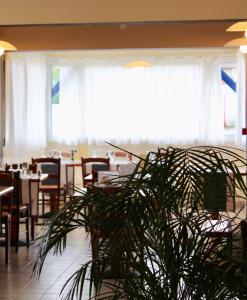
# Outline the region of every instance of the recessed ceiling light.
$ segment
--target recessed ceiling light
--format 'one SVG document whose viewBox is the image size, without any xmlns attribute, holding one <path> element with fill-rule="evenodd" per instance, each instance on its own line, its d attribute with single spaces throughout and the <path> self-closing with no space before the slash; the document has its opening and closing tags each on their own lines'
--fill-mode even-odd
<svg viewBox="0 0 247 300">
<path fill-rule="evenodd" d="M 4 41 L 1 41 L 0 39 L 0 57 L 4 52 L 5 51 L 16 51 L 17 49 L 15 46 L 8 42 Z"/>
<path fill-rule="evenodd" d="M 152 65 L 153 64 L 149 61 L 143 60 L 133 60 L 135 61 L 131 61 L 125 65 L 125 67 L 130 68 L 141 67 L 145 68 L 146 67 L 151 67 Z"/>
</svg>

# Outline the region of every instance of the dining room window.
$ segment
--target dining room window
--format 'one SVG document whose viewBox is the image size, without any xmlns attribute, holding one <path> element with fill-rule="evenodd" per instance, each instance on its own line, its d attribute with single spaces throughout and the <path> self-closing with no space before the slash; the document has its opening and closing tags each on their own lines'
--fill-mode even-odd
<svg viewBox="0 0 247 300">
<path fill-rule="evenodd" d="M 237 112 L 237 104 L 236 106 L 237 100 L 237 87 L 236 83 L 237 79 L 237 72 L 236 67 L 233 63 L 232 65 L 227 65 L 222 67 L 220 71 L 221 71 L 221 80 L 222 78 L 221 85 L 222 90 L 224 105 L 224 124 L 225 134 L 229 136 L 230 135 L 234 135 L 234 131 L 236 126 Z"/>
<path fill-rule="evenodd" d="M 50 140 L 71 145 L 81 143 L 92 144 L 106 142 L 131 144 L 148 143 L 163 145 L 208 144 L 221 144 L 225 142 L 225 126 L 233 130 L 231 114 L 225 119 L 224 98 L 222 94 L 222 80 L 220 74 L 220 68 L 223 60 L 236 62 L 237 102 L 229 100 L 236 109 L 234 136 L 235 145 L 243 145 L 243 139 L 241 134 L 245 119 L 244 113 L 245 85 L 244 77 L 245 71 L 245 63 L 242 55 L 236 55 L 235 51 L 223 49 L 213 50 L 184 49 L 174 50 L 161 49 L 141 50 L 111 51 L 107 50 L 54 53 L 24 52 L 10 53 L 6 54 L 6 66 L 5 139 L 4 156 L 26 157 L 30 153 L 42 152 Z M 131 64 L 137 58 L 146 64 Z"/>
<path fill-rule="evenodd" d="M 234 135 L 234 131 L 236 123 L 237 108 L 236 104 L 237 100 L 236 91 L 236 65 L 228 65 L 220 68 L 221 76 L 221 88 L 223 97 L 224 107 L 224 123 L 225 135 Z M 61 115 L 61 111 L 59 109 L 60 85 L 60 70 L 61 66 L 53 66 L 52 69 L 52 112 L 53 120 L 52 124 L 53 132 L 53 136 L 57 136 L 57 132 L 56 128 L 60 127 L 60 123 L 62 122 L 63 115 Z"/>
<path fill-rule="evenodd" d="M 206 143 L 210 144 L 224 143 L 225 133 L 234 132 L 236 113 L 236 94 L 220 76 L 220 66 L 212 59 L 190 59 L 183 60 L 168 60 L 161 63 L 150 64 L 146 67 L 140 66 L 128 68 L 126 64 L 102 63 L 96 63 L 76 65 L 57 65 L 52 68 L 52 140 L 68 144 L 85 143 L 98 143 L 106 141 L 128 143 L 147 143 L 186 144 Z M 224 72 L 235 81 L 236 69 L 224 68 Z"/>
</svg>

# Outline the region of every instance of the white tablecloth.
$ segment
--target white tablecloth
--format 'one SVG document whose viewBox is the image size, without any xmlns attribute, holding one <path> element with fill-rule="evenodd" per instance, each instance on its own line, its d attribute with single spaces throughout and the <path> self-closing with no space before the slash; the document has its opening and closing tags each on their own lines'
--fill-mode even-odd
<svg viewBox="0 0 247 300">
<path fill-rule="evenodd" d="M 67 170 L 68 174 L 67 175 L 67 180 L 66 177 L 66 165 L 70 165 L 74 164 L 78 165 L 82 164 L 80 160 L 62 160 L 61 163 L 61 173 L 60 177 L 61 185 L 67 185 L 68 187 L 68 191 L 67 189 L 68 194 L 72 195 L 73 194 L 73 190 L 72 189 L 73 185 L 80 186 L 82 185 L 82 173 L 81 166 L 76 166 L 75 168 L 71 167 L 68 167 Z M 118 171 L 120 176 L 125 176 L 131 174 L 134 170 L 136 166 L 136 164 L 130 161 L 121 159 L 123 160 L 118 160 L 110 161 L 110 171 Z M 87 164 L 87 170 L 86 170 L 88 174 L 92 173 L 92 164 Z"/>
<path fill-rule="evenodd" d="M 30 203 L 31 205 L 31 214 L 33 215 L 37 215 L 38 201 L 38 183 L 48 178 L 48 174 L 42 174 L 40 177 L 36 174 L 32 174 L 34 175 L 27 175 L 25 176 L 21 175 L 22 185 L 21 187 L 22 191 L 22 203 Z M 30 201 L 30 197 L 31 195 L 31 199 Z"/>
</svg>

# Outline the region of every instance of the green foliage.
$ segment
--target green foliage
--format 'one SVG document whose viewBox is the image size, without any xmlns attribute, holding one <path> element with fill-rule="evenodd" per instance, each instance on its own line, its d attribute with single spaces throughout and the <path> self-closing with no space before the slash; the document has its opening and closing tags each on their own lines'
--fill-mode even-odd
<svg viewBox="0 0 247 300">
<path fill-rule="evenodd" d="M 139 160 L 133 174 L 121 179 L 121 186 L 112 187 L 113 183 L 109 182 L 109 187 L 104 189 L 95 187 L 89 188 L 87 193 L 82 193 L 81 197 L 75 198 L 49 220 L 39 241 L 39 250 L 34 270 L 39 276 L 47 253 L 53 250 L 55 254 L 62 252 L 66 246 L 66 235 L 79 227 L 85 227 L 100 232 L 102 237 L 99 249 L 99 255 L 81 266 L 77 272 L 68 280 L 62 292 L 63 299 L 81 299 L 85 281 L 89 279 L 91 296 L 100 299 L 151 299 L 155 300 L 166 299 L 192 300 L 203 299 L 247 299 L 247 262 L 241 247 L 241 241 L 237 238 L 239 230 L 239 222 L 238 213 L 220 212 L 218 223 L 227 221 L 225 238 L 212 237 L 212 215 L 220 206 L 213 204 L 210 210 L 210 202 L 206 199 L 205 192 L 210 193 L 211 202 L 216 202 L 219 195 L 211 191 L 205 180 L 209 174 L 216 180 L 225 176 L 226 194 L 234 203 L 236 199 L 246 199 L 247 189 L 239 168 L 246 166 L 245 158 L 228 149 L 213 147 L 195 147 L 184 149 L 170 147 L 166 149 L 159 148 L 154 158 L 150 153 L 145 160 L 136 156 Z M 111 290 L 108 294 L 100 295 L 103 283 Z M 227 231 L 234 227 L 234 241 L 228 236 Z"/>
</svg>

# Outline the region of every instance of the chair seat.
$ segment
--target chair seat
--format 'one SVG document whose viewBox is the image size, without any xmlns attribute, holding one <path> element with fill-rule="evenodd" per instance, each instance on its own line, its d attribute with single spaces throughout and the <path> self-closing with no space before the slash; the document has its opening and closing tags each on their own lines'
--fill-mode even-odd
<svg viewBox="0 0 247 300">
<path fill-rule="evenodd" d="M 7 212 L 2 212 L 1 219 L 1 220 L 3 223 L 7 221 L 6 220 L 11 218 L 11 215 Z"/>
<path fill-rule="evenodd" d="M 42 216 L 45 212 L 45 204 L 48 203 L 50 207 L 50 211 L 57 211 L 61 203 L 65 203 L 65 190 L 64 185 L 60 185 L 61 158 L 54 158 L 42 157 L 40 158 L 32 159 L 32 163 L 40 165 L 42 173 L 48 174 L 48 178 L 44 182 L 40 182 L 38 186 L 38 196 L 37 215 L 39 215 L 39 205 L 42 205 Z"/>
<path fill-rule="evenodd" d="M 40 192 L 45 193 L 51 193 L 55 192 L 55 194 L 58 190 L 63 191 L 64 189 L 64 185 L 61 185 L 59 189 L 58 186 L 54 184 L 55 185 L 40 185 L 39 190 Z"/>
<path fill-rule="evenodd" d="M 19 208 L 20 213 L 21 212 L 24 212 L 28 210 L 29 209 L 29 205 L 27 204 L 23 204 L 25 205 L 20 205 L 20 207 L 15 206 L 17 205 L 12 205 L 11 208 L 12 213 L 14 214 L 16 210 L 17 212 Z M 2 210 L 3 212 L 7 212 L 9 211 L 9 207 L 5 206 L 2 206 Z"/>
<path fill-rule="evenodd" d="M 39 190 L 44 192 L 52 190 L 57 190 L 59 187 L 56 185 L 40 185 L 40 186 Z M 64 185 L 62 185 L 61 184 L 60 189 L 63 189 L 64 187 Z"/>
<path fill-rule="evenodd" d="M 22 204 L 22 200 L 20 171 L 14 171 L 16 172 L 8 171 L 4 171 L 0 174 L 5 180 L 5 185 L 14 187 L 13 193 L 3 198 L 1 209 L 1 213 L 7 215 L 2 219 L 2 223 L 4 223 L 6 229 L 5 230 L 6 258 L 5 262 L 7 263 L 8 259 L 8 250 L 10 246 L 10 242 L 15 248 L 16 252 L 18 252 L 19 246 L 19 237 L 22 233 L 26 235 L 26 246 L 29 247 L 29 221 L 30 217 L 29 212 L 30 205 Z M 20 232 L 20 225 L 22 222 L 25 223 L 25 228 Z M 7 182 L 7 177 L 9 179 Z"/>
</svg>

